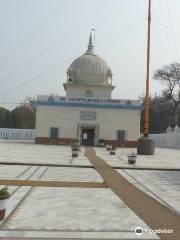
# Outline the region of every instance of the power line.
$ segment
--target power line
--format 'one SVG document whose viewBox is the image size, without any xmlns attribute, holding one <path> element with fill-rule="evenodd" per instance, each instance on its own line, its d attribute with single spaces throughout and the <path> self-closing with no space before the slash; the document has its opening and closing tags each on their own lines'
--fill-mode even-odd
<svg viewBox="0 0 180 240">
<path fill-rule="evenodd" d="M 11 74 L 2 80 L 0 81 L 1 85 L 3 84 L 17 73 L 24 69 L 24 68 L 32 62 L 36 60 L 43 55 L 52 47 L 60 41 L 64 39 L 66 37 L 77 28 L 87 21 L 90 18 L 95 15 L 98 11 L 103 9 L 110 1 L 108 0 L 106 0 L 104 3 L 99 6 L 89 15 L 73 27 L 62 36 L 58 38 L 54 41 L 46 48 L 37 55 L 33 57 L 28 61 L 20 67 L 17 69 Z"/>
<path fill-rule="evenodd" d="M 57 64 L 48 70 L 47 69 L 36 75 L 29 80 L 29 79 L 18 84 L 13 87 L 8 89 L 1 93 L 0 92 L 0 96 L 1 96 L 7 93 L 8 92 L 12 91 L 20 87 L 33 81 L 43 75 L 55 70 L 64 64 L 72 60 L 73 59 L 75 58 L 73 57 L 74 58 L 70 57 L 72 58 L 66 59 L 66 60 L 62 62 Z"/>
<path fill-rule="evenodd" d="M 166 38 L 165 38 L 167 41 L 169 47 L 170 57 L 173 59 L 174 54 L 171 43 L 169 34 L 168 33 L 167 31 L 166 33 Z M 161 2 L 162 1 L 158 0 L 159 5 L 161 9 L 161 16 L 164 23 L 166 23 L 167 17 L 165 17 L 163 8 L 161 4 Z"/>
<path fill-rule="evenodd" d="M 14 48 L 4 59 L 0 61 L 0 65 L 1 65 L 8 61 L 8 59 L 12 56 L 27 42 L 35 33 L 39 31 L 41 27 L 47 23 L 49 19 L 55 15 L 57 11 L 59 11 L 64 5 L 66 1 L 67 3 L 67 0 L 64 0 L 61 4 L 48 15 L 36 28 L 29 34 Z"/>
<path fill-rule="evenodd" d="M 0 96 L 1 96 L 7 93 L 20 87 L 33 81 L 43 75 L 47 73 L 55 70 L 64 64 L 74 59 L 75 58 L 74 56 L 62 62 L 57 64 L 48 70 L 46 70 L 36 75 L 29 80 L 23 81 L 25 82 L 20 83 L 13 87 L 8 89 L 1 93 L 0 92 Z M 103 44 L 110 40 L 114 39 L 121 36 L 119 36 L 119 35 L 131 30 L 132 29 L 138 25 L 146 20 L 147 19 L 143 19 L 143 20 L 136 22 L 138 23 L 132 24 L 133 25 L 127 27 L 128 30 L 120 32 L 117 34 L 112 35 L 110 38 L 106 39 L 104 41 L 100 42 L 103 43 Z M 80 54 L 77 54 L 77 58 L 80 55 Z M 100 45 L 100 43 L 99 44 L 97 45 Z M 82 54 L 84 53 L 80 53 Z"/>
<path fill-rule="evenodd" d="M 171 8 L 168 0 L 166 0 L 168 12 L 170 24 L 173 29 L 172 15 L 171 13 L 170 15 L 170 10 Z M 172 35 L 172 39 L 174 43 L 175 54 L 176 54 L 177 59 L 179 59 L 178 49 L 177 48 L 176 41 L 174 35 Z"/>
<path fill-rule="evenodd" d="M 175 31 L 173 28 L 163 23 L 157 19 L 153 17 L 152 20 L 159 24 L 161 26 L 165 28 L 173 33 L 177 35 L 180 35 L 180 32 Z"/>
<path fill-rule="evenodd" d="M 130 31 L 135 27 L 139 25 L 147 20 L 147 18 L 145 18 L 141 20 L 131 25 L 130 25 L 123 30 L 125 31 L 121 31 L 117 33 L 112 35 L 106 39 L 97 44 L 98 45 L 96 46 L 103 45 L 107 42 L 114 39 L 119 37 L 124 34 Z"/>
<path fill-rule="evenodd" d="M 160 57 L 161 55 L 162 65 L 166 64 L 165 63 L 165 59 L 163 53 L 163 51 L 161 49 L 161 45 L 159 41 L 158 35 L 155 27 L 155 24 L 152 24 L 152 29 L 154 34 L 153 34 L 156 40 L 157 46 L 158 50 L 159 48 Z"/>
</svg>

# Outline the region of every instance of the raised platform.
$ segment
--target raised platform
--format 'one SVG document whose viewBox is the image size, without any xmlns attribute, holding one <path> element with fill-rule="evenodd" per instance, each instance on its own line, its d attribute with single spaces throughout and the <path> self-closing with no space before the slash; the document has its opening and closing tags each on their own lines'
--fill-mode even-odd
<svg viewBox="0 0 180 240">
<path fill-rule="evenodd" d="M 152 139 L 148 137 L 142 137 L 138 139 L 137 144 L 137 154 L 142 155 L 154 155 L 155 151 L 155 141 Z"/>
</svg>

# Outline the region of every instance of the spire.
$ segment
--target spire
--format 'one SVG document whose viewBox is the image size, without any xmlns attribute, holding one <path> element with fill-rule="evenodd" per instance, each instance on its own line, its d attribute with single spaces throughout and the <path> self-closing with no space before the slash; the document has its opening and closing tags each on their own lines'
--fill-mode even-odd
<svg viewBox="0 0 180 240">
<path fill-rule="evenodd" d="M 89 41 L 88 46 L 88 50 L 87 48 L 86 54 L 94 54 L 93 49 L 94 51 L 94 47 L 92 39 L 92 34 L 90 31 Z"/>
</svg>

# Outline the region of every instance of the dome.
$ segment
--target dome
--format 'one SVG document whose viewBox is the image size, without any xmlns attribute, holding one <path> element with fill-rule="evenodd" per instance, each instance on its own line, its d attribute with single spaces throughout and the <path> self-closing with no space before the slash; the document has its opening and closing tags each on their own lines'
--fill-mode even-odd
<svg viewBox="0 0 180 240">
<path fill-rule="evenodd" d="M 112 72 L 110 68 L 105 61 L 105 60 L 98 56 L 93 51 L 94 47 L 92 43 L 92 37 L 90 33 L 90 35 L 89 42 L 87 52 L 83 55 L 74 60 L 68 69 L 67 74 L 68 78 L 68 82 L 74 83 L 74 84 L 95 85 L 111 85 L 112 83 Z"/>
</svg>

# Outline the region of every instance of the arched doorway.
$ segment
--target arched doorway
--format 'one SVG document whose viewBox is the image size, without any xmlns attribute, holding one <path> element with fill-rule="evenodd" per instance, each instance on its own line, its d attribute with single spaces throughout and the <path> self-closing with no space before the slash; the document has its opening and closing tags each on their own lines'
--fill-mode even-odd
<svg viewBox="0 0 180 240">
<path fill-rule="evenodd" d="M 93 146 L 95 145 L 95 129 L 83 128 L 82 130 L 81 139 L 82 145 L 86 145 Z"/>
</svg>

